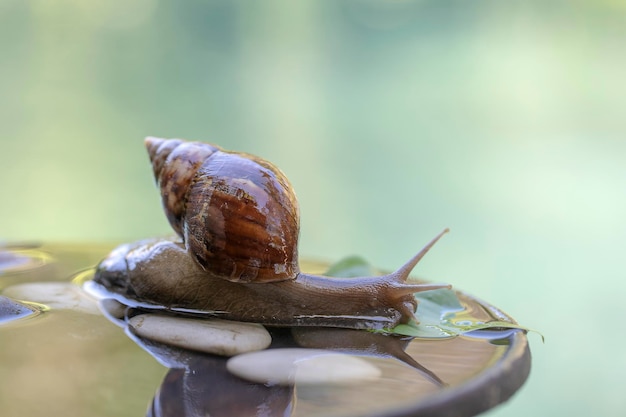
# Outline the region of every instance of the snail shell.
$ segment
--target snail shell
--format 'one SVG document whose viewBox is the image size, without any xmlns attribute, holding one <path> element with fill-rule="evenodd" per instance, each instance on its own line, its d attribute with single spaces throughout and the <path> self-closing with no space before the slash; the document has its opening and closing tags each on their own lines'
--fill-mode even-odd
<svg viewBox="0 0 626 417">
<path fill-rule="evenodd" d="M 197 142 L 185 142 L 181 140 L 167 140 L 149 137 L 145 142 L 153 167 L 155 177 L 160 188 L 165 213 L 174 231 L 183 238 L 189 252 L 203 269 L 214 275 L 231 281 L 256 282 L 267 282 L 294 279 L 299 272 L 297 250 L 299 227 L 299 210 L 294 192 L 286 177 L 279 169 L 268 162 L 252 155 L 222 151 L 218 146 Z"/>
<path fill-rule="evenodd" d="M 299 270 L 297 246 L 299 227 L 299 213 L 296 197 L 285 175 L 270 163 L 252 155 L 224 151 L 217 146 L 196 142 L 147 138 L 146 143 L 168 220 L 178 235 L 178 239 L 156 239 L 121 245 L 99 264 L 93 280 L 125 301 L 129 300 L 186 312 L 207 312 L 228 319 L 284 326 L 321 326 L 377 329 L 391 327 L 414 319 L 417 302 L 413 294 L 417 292 L 450 287 L 442 284 L 420 284 L 407 281 L 410 272 L 424 255 L 447 230 L 443 231 L 399 269 L 389 275 L 352 278 L 334 278 L 303 273 Z"/>
</svg>

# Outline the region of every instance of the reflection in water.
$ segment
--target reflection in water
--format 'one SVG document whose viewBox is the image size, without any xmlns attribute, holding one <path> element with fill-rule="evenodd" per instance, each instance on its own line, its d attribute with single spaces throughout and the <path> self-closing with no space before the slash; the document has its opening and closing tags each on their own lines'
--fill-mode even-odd
<svg viewBox="0 0 626 417">
<path fill-rule="evenodd" d="M 322 348 L 336 350 L 358 355 L 396 359 L 405 363 L 417 370 L 428 379 L 440 387 L 447 385 L 433 372 L 418 362 L 411 356 L 404 351 L 413 339 L 412 337 L 399 337 L 350 329 L 328 328 L 296 328 L 291 329 L 294 339 L 300 346 L 310 348 Z"/>
<path fill-rule="evenodd" d="M 231 374 L 226 367 L 228 358 L 181 349 L 138 337 L 127 330 L 130 337 L 161 363 L 170 369 L 159 387 L 147 412 L 148 417 L 195 416 L 289 416 L 296 411 L 297 398 L 308 391 L 303 397 L 315 395 L 333 405 L 331 397 L 349 395 L 367 386 L 359 384 L 359 389 L 339 386 L 313 387 L 294 385 L 262 384 L 247 381 Z M 297 347 L 330 349 L 367 357 L 397 360 L 410 366 L 415 372 L 402 382 L 406 391 L 411 392 L 411 387 L 419 387 L 415 378 L 424 379 L 437 388 L 433 394 L 448 386 L 437 374 L 418 362 L 404 350 L 410 345 L 411 338 L 402 338 L 347 329 L 311 328 L 271 329 L 273 341 L 271 348 Z M 462 355 L 456 359 L 452 358 L 450 369 L 456 369 L 460 366 L 472 368 L 471 357 L 478 359 L 483 355 L 493 358 L 493 349 L 485 349 L 485 343 L 496 346 L 508 346 L 519 330 L 508 330 L 497 332 L 488 330 L 474 332 L 475 341 L 462 338 L 441 340 L 442 357 L 451 354 Z M 487 399 L 468 404 L 470 410 L 488 408 L 491 400 Z M 474 415 L 473 411 L 458 415 Z M 391 380 L 385 383 L 392 385 Z"/>
<path fill-rule="evenodd" d="M 231 374 L 226 368 L 227 357 L 200 353 L 167 345 L 136 336 L 127 329 L 127 334 L 140 346 L 166 367 L 170 368 L 156 392 L 147 412 L 147 417 L 213 416 L 218 417 L 245 416 L 287 416 L 292 414 L 294 387 L 274 385 L 266 385 L 246 381 Z M 135 314 L 130 310 L 130 315 Z"/>
<path fill-rule="evenodd" d="M 219 417 L 248 416 L 288 416 L 292 415 L 293 387 L 267 386 L 260 384 L 248 383 L 230 374 L 225 367 L 226 360 L 218 358 L 200 358 L 192 364 L 191 369 L 173 369 L 168 372 L 151 405 L 146 415 L 150 417 L 211 416 Z"/>
<path fill-rule="evenodd" d="M 7 276 L 11 274 L 17 274 L 23 272 L 31 273 L 35 270 L 53 262 L 53 258 L 45 252 L 37 249 L 38 245 L 25 243 L 21 244 L 4 245 L 0 242 L 0 276 Z"/>
<path fill-rule="evenodd" d="M 148 417 L 210 416 L 215 417 L 250 416 L 288 416 L 292 414 L 294 387 L 274 385 L 270 386 L 245 381 L 231 374 L 226 368 L 227 358 L 213 355 L 207 355 L 156 344 L 143 339 L 134 339 L 143 347 L 160 361 L 173 365 L 163 380 L 147 412 Z"/>
<path fill-rule="evenodd" d="M 285 416 L 292 415 L 295 386 L 284 386 L 249 382 L 231 374 L 226 368 L 227 358 L 214 355 L 204 354 L 169 346 L 136 336 L 127 330 L 130 337 L 159 361 L 170 369 L 157 392 L 147 414 L 152 417 L 177 416 Z M 416 361 L 404 351 L 411 339 L 383 335 L 348 329 L 310 328 L 299 328 L 285 329 L 278 328 L 271 330 L 273 342 L 271 348 L 299 347 L 336 350 L 358 355 L 382 358 L 393 358 L 410 365 L 438 386 L 445 385 L 439 377 Z"/>
</svg>

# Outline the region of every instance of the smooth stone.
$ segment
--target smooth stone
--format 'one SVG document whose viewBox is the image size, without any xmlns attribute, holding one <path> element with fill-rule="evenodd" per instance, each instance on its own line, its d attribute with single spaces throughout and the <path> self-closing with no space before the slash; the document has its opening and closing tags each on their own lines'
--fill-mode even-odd
<svg viewBox="0 0 626 417">
<path fill-rule="evenodd" d="M 98 300 L 98 305 L 101 312 L 112 322 L 117 325 L 121 327 L 126 327 L 125 319 L 126 311 L 128 307 L 120 302 L 114 299 L 108 298 Z"/>
<path fill-rule="evenodd" d="M 52 309 L 66 309 L 75 310 L 91 314 L 101 314 L 94 299 L 91 298 L 76 285 L 68 282 L 37 282 L 35 283 L 29 283 L 19 284 L 8 287 L 3 291 L 3 295 L 19 300 L 33 302 L 43 304 Z"/>
<path fill-rule="evenodd" d="M 5 272 L 10 272 L 10 270 L 22 267 L 22 266 L 27 264 L 31 261 L 28 257 L 14 253 L 10 251 L 5 251 L 0 248 L 0 275 Z"/>
<path fill-rule="evenodd" d="M 279 348 L 239 355 L 229 359 L 227 363 L 227 369 L 236 376 L 254 382 L 266 384 L 292 385 L 297 384 L 311 385 L 322 384 L 349 384 L 378 379 L 381 375 L 381 370 L 374 365 L 360 358 L 350 355 L 321 349 L 285 348 Z"/>
<path fill-rule="evenodd" d="M 35 309 L 22 303 L 16 301 L 4 296 L 0 296 L 0 323 L 3 323 L 18 319 L 27 317 L 36 313 Z"/>
<path fill-rule="evenodd" d="M 225 356 L 231 356 L 243 353 L 250 352 L 267 348 L 271 342 L 271 337 L 269 333 L 262 325 L 254 323 L 247 323 L 217 319 L 199 319 L 152 314 L 140 314 L 129 319 L 128 324 L 133 332 L 138 336 L 169 345 L 199 351 Z"/>
</svg>

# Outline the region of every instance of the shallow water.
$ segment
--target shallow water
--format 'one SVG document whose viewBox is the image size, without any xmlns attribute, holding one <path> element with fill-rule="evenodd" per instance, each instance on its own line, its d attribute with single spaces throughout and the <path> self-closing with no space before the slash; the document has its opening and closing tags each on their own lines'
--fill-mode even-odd
<svg viewBox="0 0 626 417">
<path fill-rule="evenodd" d="M 230 375 L 225 367 L 226 358 L 167 346 L 139 338 L 119 327 L 122 323 L 107 319 L 96 307 L 96 302 L 71 281 L 78 276 L 83 280 L 89 277 L 91 267 L 109 251 L 110 246 L 78 246 L 6 247 L 0 260 L 0 288 L 5 295 L 22 294 L 20 302 L 33 312 L 0 323 L 0 402 L 3 406 L 2 416 L 64 415 L 69 416 L 135 416 L 139 415 L 170 416 L 209 414 L 213 416 L 252 415 L 335 416 L 380 415 L 403 415 L 427 403 L 462 398 L 463 390 L 484 389 L 484 378 L 510 360 L 515 349 L 526 352 L 526 340 L 521 331 L 484 331 L 451 338 L 415 339 L 393 337 L 361 331 L 322 328 L 270 329 L 273 339 L 271 348 L 290 346 L 333 349 L 358 356 L 381 370 L 380 379 L 352 384 L 303 385 L 285 386 L 254 384 Z M 498 311 L 467 296 L 459 294 L 464 309 L 457 319 L 480 321 L 500 319 Z M 528 372 L 525 364 L 514 379 L 517 385 L 522 384 Z M 513 385 L 506 393 L 496 394 L 496 403 L 505 399 L 518 387 Z M 468 415 L 477 411 L 466 402 Z"/>
</svg>

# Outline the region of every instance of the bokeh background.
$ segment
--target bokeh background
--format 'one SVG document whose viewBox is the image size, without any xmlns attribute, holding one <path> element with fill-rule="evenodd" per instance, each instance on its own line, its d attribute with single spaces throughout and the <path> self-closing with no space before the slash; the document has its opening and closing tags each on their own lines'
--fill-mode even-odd
<svg viewBox="0 0 626 417">
<path fill-rule="evenodd" d="M 236 1 L 0 0 L 0 240 L 14 241 L 118 242 L 169 233 L 141 140 L 148 135 L 202 140 L 263 156 L 280 166 L 292 181 L 301 202 L 300 256 L 331 261 L 355 252 L 386 269 L 399 265 L 445 226 L 452 230 L 421 263 L 419 276 L 450 283 L 495 304 L 547 338 L 530 335 L 534 362 L 529 381 L 511 401 L 487 414 L 491 416 L 582 415 L 622 416 L 626 405 L 623 389 L 626 362 L 624 322 L 626 219 L 626 3 L 620 0 L 490 0 L 364 0 Z"/>
</svg>

